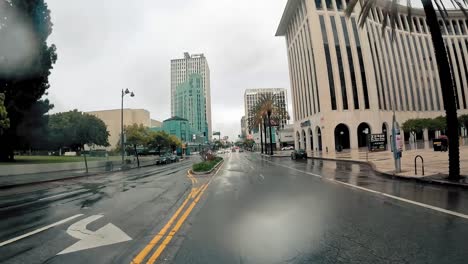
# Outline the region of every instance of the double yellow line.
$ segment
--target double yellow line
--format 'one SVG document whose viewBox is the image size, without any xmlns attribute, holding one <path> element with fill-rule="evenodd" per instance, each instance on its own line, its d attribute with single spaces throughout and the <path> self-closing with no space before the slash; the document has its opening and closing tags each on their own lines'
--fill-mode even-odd
<svg viewBox="0 0 468 264">
<path fill-rule="evenodd" d="M 198 183 L 198 181 L 192 174 L 190 170 L 187 172 L 187 176 L 192 182 L 192 184 L 197 183 Z"/>
<path fill-rule="evenodd" d="M 165 238 L 157 248 L 155 252 L 151 256 L 146 263 L 153 264 L 158 258 L 183 224 L 195 206 L 198 202 L 210 183 L 210 182 L 204 184 L 198 188 L 192 188 L 190 193 L 175 213 L 163 228 L 153 238 L 137 256 L 132 260 L 131 264 L 138 264 L 143 263 L 145 259 L 152 250 L 158 243 L 166 234 L 183 210 L 190 200 L 193 200 L 189 206 L 175 224 Z M 189 173 L 188 176 L 192 181 L 198 182 L 199 181 Z"/>
</svg>

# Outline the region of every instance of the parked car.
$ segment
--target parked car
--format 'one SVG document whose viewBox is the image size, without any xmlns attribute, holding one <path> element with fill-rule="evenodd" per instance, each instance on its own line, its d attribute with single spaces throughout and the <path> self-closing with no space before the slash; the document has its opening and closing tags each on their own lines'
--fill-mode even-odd
<svg viewBox="0 0 468 264">
<path fill-rule="evenodd" d="M 294 150 L 291 154 L 291 158 L 292 160 L 301 159 L 307 159 L 307 154 L 305 150 L 301 149 L 297 150 Z"/>
<path fill-rule="evenodd" d="M 294 146 L 284 146 L 286 147 L 282 147 L 281 150 L 293 150 L 294 148 Z"/>
<path fill-rule="evenodd" d="M 239 148 L 238 152 L 241 153 L 239 152 L 244 152 L 244 149 L 240 148 Z"/>
<path fill-rule="evenodd" d="M 156 159 L 156 165 L 159 165 L 166 164 L 171 161 L 168 160 L 167 154 L 166 156 L 165 154 L 160 156 Z"/>
<path fill-rule="evenodd" d="M 176 155 L 171 155 L 169 158 L 169 159 L 171 163 L 174 162 L 178 162 L 179 161 L 179 157 Z"/>
</svg>

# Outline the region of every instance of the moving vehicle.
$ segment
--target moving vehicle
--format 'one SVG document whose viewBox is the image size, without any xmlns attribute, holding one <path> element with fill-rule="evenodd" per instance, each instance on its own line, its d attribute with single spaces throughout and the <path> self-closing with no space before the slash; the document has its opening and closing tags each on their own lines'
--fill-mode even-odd
<svg viewBox="0 0 468 264">
<path fill-rule="evenodd" d="M 307 154 L 305 150 L 304 149 L 300 149 L 298 150 L 294 150 L 291 154 L 291 158 L 292 160 L 301 159 L 307 159 Z"/>
<path fill-rule="evenodd" d="M 282 147 L 281 150 L 293 150 L 294 148 L 294 146 L 284 146 L 286 147 Z"/>
</svg>

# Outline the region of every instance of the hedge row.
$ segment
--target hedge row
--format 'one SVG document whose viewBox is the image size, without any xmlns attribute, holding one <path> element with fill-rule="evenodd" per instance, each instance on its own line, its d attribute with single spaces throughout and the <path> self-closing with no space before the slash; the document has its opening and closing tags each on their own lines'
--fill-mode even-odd
<svg viewBox="0 0 468 264">
<path fill-rule="evenodd" d="M 219 157 L 217 157 L 210 161 L 206 161 L 194 164 L 191 169 L 195 172 L 201 172 L 210 171 L 214 166 L 220 162 L 223 158 Z"/>
</svg>

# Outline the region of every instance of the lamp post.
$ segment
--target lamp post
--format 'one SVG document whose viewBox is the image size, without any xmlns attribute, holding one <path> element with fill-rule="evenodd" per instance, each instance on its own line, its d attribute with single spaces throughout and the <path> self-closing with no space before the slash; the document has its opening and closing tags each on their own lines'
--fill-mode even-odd
<svg viewBox="0 0 468 264">
<path fill-rule="evenodd" d="M 124 164 L 124 157 L 125 153 L 124 146 L 124 133 L 123 116 L 123 100 L 125 95 L 130 94 L 131 98 L 135 96 L 133 92 L 130 92 L 128 88 L 127 87 L 124 91 L 122 88 L 121 97 L 121 154 L 122 164 Z"/>
</svg>

